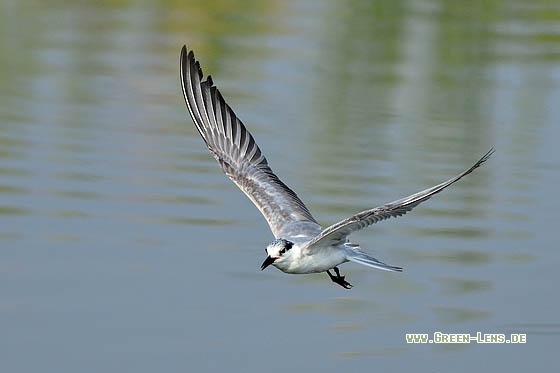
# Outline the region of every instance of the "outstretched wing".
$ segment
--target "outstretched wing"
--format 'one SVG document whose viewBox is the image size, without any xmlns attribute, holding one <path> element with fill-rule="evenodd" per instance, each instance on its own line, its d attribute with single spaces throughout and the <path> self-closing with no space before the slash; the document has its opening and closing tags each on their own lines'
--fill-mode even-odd
<svg viewBox="0 0 560 373">
<path fill-rule="evenodd" d="M 330 226 L 321 232 L 318 236 L 308 243 L 307 247 L 322 247 L 339 244 L 346 242 L 347 236 L 356 231 L 383 220 L 404 215 L 420 204 L 472 172 L 488 159 L 494 153 L 494 149 L 491 149 L 471 167 L 455 177 L 435 186 L 409 196 L 375 208 L 361 212 L 344 220 Z"/>
<path fill-rule="evenodd" d="M 252 136 L 241 121 L 225 101 L 219 91 L 214 85 L 210 76 L 203 81 L 203 74 L 198 61 L 195 60 L 194 53 L 183 46 L 180 59 L 180 76 L 185 102 L 198 131 L 227 176 L 248 196 L 261 212 L 267 221 L 274 236 L 279 239 L 283 229 L 289 225 L 292 231 L 294 222 L 310 222 L 312 226 L 320 227 L 307 208 L 297 195 L 276 176 L 268 165 L 267 161 Z"/>
</svg>

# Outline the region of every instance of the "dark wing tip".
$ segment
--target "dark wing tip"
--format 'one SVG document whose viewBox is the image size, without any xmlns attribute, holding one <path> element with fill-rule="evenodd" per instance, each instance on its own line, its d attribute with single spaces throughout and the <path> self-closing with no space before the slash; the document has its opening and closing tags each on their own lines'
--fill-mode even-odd
<svg viewBox="0 0 560 373">
<path fill-rule="evenodd" d="M 493 147 L 485 154 L 472 166 L 467 170 L 465 171 L 454 181 L 453 182 L 457 181 L 463 177 L 469 174 L 479 167 L 484 163 L 495 153 L 495 149 Z"/>
<path fill-rule="evenodd" d="M 182 67 L 183 70 L 189 66 L 195 65 L 194 66 L 195 71 L 198 71 L 199 76 L 201 81 L 203 77 L 203 72 L 198 61 L 196 59 L 193 51 L 188 49 L 186 45 L 183 45 L 180 56 L 180 63 Z"/>
<path fill-rule="evenodd" d="M 472 166 L 467 174 L 471 172 L 480 166 L 484 163 L 495 153 L 495 149 L 493 147 L 485 154 Z"/>
<path fill-rule="evenodd" d="M 489 151 L 480 159 L 479 164 L 480 164 L 488 160 L 496 151 L 494 147 L 491 147 Z"/>
<path fill-rule="evenodd" d="M 184 44 L 181 50 L 180 59 L 181 74 L 182 73 L 185 71 L 185 67 L 188 65 L 187 60 L 188 60 L 187 53 L 187 48 Z"/>
<path fill-rule="evenodd" d="M 199 79 L 200 80 L 202 80 L 203 76 L 203 72 L 200 66 L 200 65 L 199 61 L 195 60 L 194 57 L 194 52 L 191 51 L 189 54 L 189 57 L 192 57 L 192 59 L 194 62 L 194 66 L 196 71 L 198 71 Z"/>
<path fill-rule="evenodd" d="M 194 53 L 192 50 L 189 51 L 186 45 L 183 45 L 182 50 L 181 48 L 180 61 L 182 66 L 185 66 L 190 64 L 190 62 L 195 60 Z"/>
</svg>

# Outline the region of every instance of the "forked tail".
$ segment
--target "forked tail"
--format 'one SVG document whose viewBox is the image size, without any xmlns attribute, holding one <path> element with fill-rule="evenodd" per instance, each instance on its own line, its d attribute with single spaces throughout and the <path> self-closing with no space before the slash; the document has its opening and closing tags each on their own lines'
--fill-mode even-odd
<svg viewBox="0 0 560 373">
<path fill-rule="evenodd" d="M 367 254 L 355 248 L 348 248 L 346 252 L 346 256 L 347 260 L 364 265 L 370 267 L 388 271 L 397 272 L 402 272 L 403 268 L 386 264 Z"/>
</svg>

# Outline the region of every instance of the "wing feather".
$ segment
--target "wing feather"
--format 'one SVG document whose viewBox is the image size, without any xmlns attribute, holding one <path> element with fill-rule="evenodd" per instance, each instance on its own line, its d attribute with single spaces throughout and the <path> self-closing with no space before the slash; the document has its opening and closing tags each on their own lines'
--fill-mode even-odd
<svg viewBox="0 0 560 373">
<path fill-rule="evenodd" d="M 181 53 L 181 81 L 185 102 L 195 126 L 211 152 L 222 168 L 224 172 L 253 202 L 265 217 L 275 237 L 280 238 L 284 232 L 294 233 L 295 222 L 308 222 L 301 225 L 307 233 L 312 226 L 312 231 L 319 231 L 320 227 L 307 208 L 297 195 L 276 176 L 268 165 L 267 161 L 252 136 L 238 117 L 225 101 L 209 75 L 203 82 L 203 74 L 198 61 L 194 58 L 194 53 L 183 46 Z"/>
<path fill-rule="evenodd" d="M 444 182 L 432 187 L 414 194 L 383 205 L 375 208 L 363 211 L 346 219 L 332 225 L 322 231 L 318 236 L 308 243 L 307 247 L 310 248 L 314 246 L 321 247 L 331 245 L 336 245 L 346 242 L 348 236 L 352 233 L 378 222 L 394 217 L 402 216 L 420 204 L 472 172 L 486 161 L 494 152 L 493 147 L 471 167 L 458 175 Z"/>
</svg>

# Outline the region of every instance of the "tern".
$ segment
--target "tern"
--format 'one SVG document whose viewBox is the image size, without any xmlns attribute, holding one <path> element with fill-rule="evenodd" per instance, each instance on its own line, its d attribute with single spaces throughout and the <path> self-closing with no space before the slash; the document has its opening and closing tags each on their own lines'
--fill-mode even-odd
<svg viewBox="0 0 560 373">
<path fill-rule="evenodd" d="M 265 249 L 267 256 L 261 266 L 261 271 L 271 265 L 288 274 L 304 274 L 326 272 L 333 282 L 347 289 L 352 287 L 340 273 L 338 266 L 348 261 L 387 271 L 401 272 L 402 268 L 384 263 L 364 252 L 358 244 L 350 242 L 348 235 L 380 221 L 403 215 L 481 166 L 494 152 L 493 147 L 471 167 L 453 178 L 425 190 L 383 205 L 360 212 L 323 229 L 296 193 L 280 180 L 272 170 L 253 137 L 222 96 L 209 75 L 204 82 L 200 63 L 195 59 L 194 52 L 183 45 L 180 58 L 180 79 L 185 102 L 193 122 L 208 148 L 227 176 L 241 189 L 263 214 L 275 238 Z"/>
</svg>

